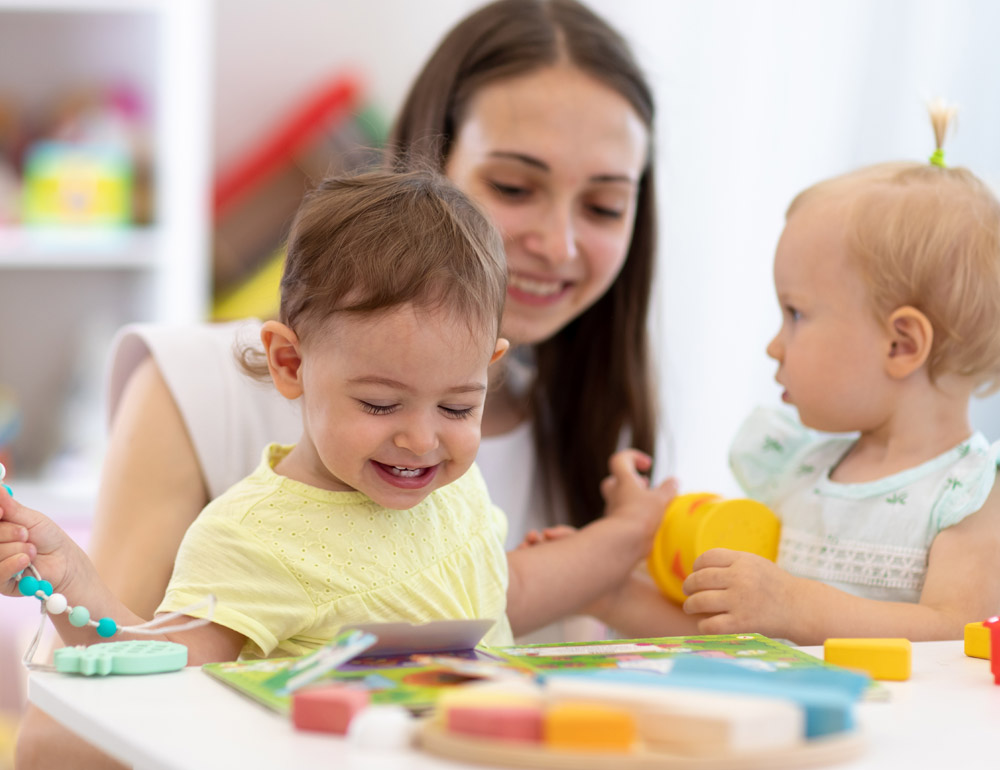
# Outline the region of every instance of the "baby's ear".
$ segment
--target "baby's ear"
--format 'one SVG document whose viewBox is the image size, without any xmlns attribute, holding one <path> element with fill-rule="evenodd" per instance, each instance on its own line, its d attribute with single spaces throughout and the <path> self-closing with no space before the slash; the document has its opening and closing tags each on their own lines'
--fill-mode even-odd
<svg viewBox="0 0 1000 770">
<path fill-rule="evenodd" d="M 896 379 L 903 379 L 921 368 L 925 363 L 930 353 L 933 341 L 934 332 L 932 324 L 922 312 L 911 306 L 904 306 L 894 310 L 887 320 L 889 347 L 886 360 L 886 369 L 889 375 Z"/>
<path fill-rule="evenodd" d="M 261 326 L 261 338 L 266 355 L 270 374 L 277 389 L 285 398 L 294 399 L 302 395 L 301 346 L 296 334 L 290 327 L 277 321 L 269 320 Z"/>
</svg>

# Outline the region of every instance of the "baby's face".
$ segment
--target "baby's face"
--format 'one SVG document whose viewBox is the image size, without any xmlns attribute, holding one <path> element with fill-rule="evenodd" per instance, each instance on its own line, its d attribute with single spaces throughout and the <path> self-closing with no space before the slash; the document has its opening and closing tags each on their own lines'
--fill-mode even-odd
<svg viewBox="0 0 1000 770">
<path fill-rule="evenodd" d="M 488 367 L 502 345 L 491 336 L 469 326 L 446 311 L 415 308 L 407 305 L 373 317 L 338 314 L 304 342 L 302 368 L 304 437 L 312 465 L 304 480 L 326 489 L 361 491 L 378 503 L 392 509 L 409 509 L 421 501 L 432 491 L 458 479 L 469 469 L 478 451 Z"/>
<path fill-rule="evenodd" d="M 782 326 L 767 347 L 767 354 L 778 362 L 777 381 L 784 389 L 783 400 L 795 406 L 803 423 L 820 431 L 843 432 L 869 429 L 885 417 L 890 396 L 885 364 L 892 343 L 888 327 L 879 323 L 872 310 L 867 287 L 849 255 L 845 237 L 845 211 L 843 201 L 828 198 L 804 203 L 790 215 L 778 245 L 774 265 L 774 283 L 782 314 Z"/>
</svg>

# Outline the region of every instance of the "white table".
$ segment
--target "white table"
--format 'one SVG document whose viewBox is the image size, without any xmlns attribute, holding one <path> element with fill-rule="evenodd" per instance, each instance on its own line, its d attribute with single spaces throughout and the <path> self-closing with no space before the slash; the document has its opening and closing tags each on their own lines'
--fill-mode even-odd
<svg viewBox="0 0 1000 770">
<path fill-rule="evenodd" d="M 268 710 L 192 667 L 176 673 L 143 677 L 87 678 L 35 671 L 29 678 L 29 699 L 60 722 L 119 759 L 143 769 L 182 770 L 237 767 L 241 770 L 336 767 L 340 770 L 457 770 L 479 767 L 441 759 L 416 751 L 363 750 L 333 736 L 297 732 L 287 719 Z M 1000 768 L 1000 686 L 994 685 L 988 661 L 965 657 L 962 642 L 928 642 L 914 644 L 913 671 L 910 681 L 883 683 L 891 696 L 889 701 L 859 703 L 858 718 L 870 744 L 861 758 L 835 767 L 847 770 Z M 822 648 L 806 648 L 806 652 L 822 657 Z"/>
</svg>

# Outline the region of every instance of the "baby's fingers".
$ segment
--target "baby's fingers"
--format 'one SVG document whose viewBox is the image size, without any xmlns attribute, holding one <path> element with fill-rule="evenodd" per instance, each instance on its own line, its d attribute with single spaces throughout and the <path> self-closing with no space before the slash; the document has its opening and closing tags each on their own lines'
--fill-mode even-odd
<svg viewBox="0 0 1000 770">
<path fill-rule="evenodd" d="M 696 558 L 692 566 L 695 571 L 702 570 L 708 568 L 724 568 L 732 565 L 741 552 L 723 548 L 714 548 L 706 551 Z"/>
<path fill-rule="evenodd" d="M 0 547 L 0 589 L 7 593 L 14 593 L 16 590 L 12 581 L 15 575 L 27 568 L 37 553 L 35 547 L 29 543 L 2 543 Z"/>
<path fill-rule="evenodd" d="M 683 609 L 686 614 L 697 615 L 703 614 L 712 615 L 728 612 L 731 608 L 729 604 L 730 598 L 724 590 L 706 590 L 689 595 L 683 604 Z"/>
<path fill-rule="evenodd" d="M 27 528 L 21 525 L 6 521 L 0 521 L 0 543 L 16 542 L 21 543 L 27 542 L 29 536 Z"/>
<path fill-rule="evenodd" d="M 720 590 L 728 587 L 730 580 L 729 572 L 725 568 L 703 567 L 691 573 L 682 583 L 682 590 L 689 596 L 702 591 L 715 590 Z"/>
</svg>

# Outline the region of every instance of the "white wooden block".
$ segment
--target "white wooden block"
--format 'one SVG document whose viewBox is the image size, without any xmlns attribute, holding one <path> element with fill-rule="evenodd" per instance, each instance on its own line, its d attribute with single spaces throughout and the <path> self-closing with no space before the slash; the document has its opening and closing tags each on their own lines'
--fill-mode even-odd
<svg viewBox="0 0 1000 770">
<path fill-rule="evenodd" d="M 552 677 L 545 681 L 544 691 L 547 702 L 585 697 L 605 703 L 627 707 L 635 714 L 640 737 L 649 748 L 692 755 L 726 754 L 783 749 L 800 744 L 805 740 L 805 716 L 801 706 L 789 700 L 734 693 L 712 692 L 700 689 L 662 688 L 606 682 L 591 682 L 575 677 Z"/>
</svg>

